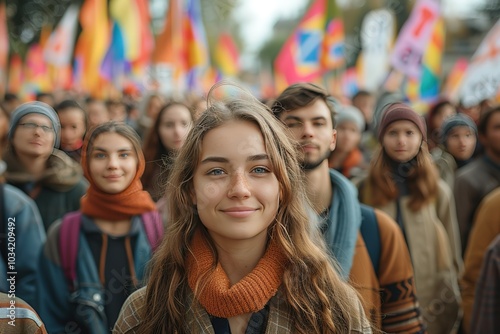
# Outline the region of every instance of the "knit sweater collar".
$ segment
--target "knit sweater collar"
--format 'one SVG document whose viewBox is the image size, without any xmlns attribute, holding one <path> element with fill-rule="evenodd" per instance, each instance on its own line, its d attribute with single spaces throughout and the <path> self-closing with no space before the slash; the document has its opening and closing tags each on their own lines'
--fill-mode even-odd
<svg viewBox="0 0 500 334">
<path fill-rule="evenodd" d="M 232 286 L 226 273 L 220 263 L 215 264 L 215 260 L 207 240 L 200 230 L 196 230 L 190 246 L 191 250 L 187 258 L 187 266 L 188 284 L 195 293 L 200 303 L 210 315 L 222 318 L 232 317 L 246 313 L 252 313 L 261 310 L 276 293 L 282 281 L 287 261 L 286 257 L 275 240 L 271 239 L 265 253 L 251 273 Z M 195 292 L 197 285 L 199 291 Z"/>
</svg>

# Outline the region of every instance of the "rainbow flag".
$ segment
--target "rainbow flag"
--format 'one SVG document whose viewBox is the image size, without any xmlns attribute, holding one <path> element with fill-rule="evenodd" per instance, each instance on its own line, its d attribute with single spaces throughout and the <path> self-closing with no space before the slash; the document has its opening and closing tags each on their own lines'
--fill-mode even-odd
<svg viewBox="0 0 500 334">
<path fill-rule="evenodd" d="M 110 39 L 110 24 L 108 20 L 107 0 L 86 0 L 83 4 L 80 13 L 80 21 L 82 28 L 82 32 L 78 40 L 75 50 L 75 75 L 76 83 L 82 90 L 90 93 L 94 96 L 102 96 L 102 89 L 103 82 L 100 72 L 101 65 L 107 51 Z"/>
<path fill-rule="evenodd" d="M 117 26 L 122 36 L 124 51 L 124 58 L 129 61 L 135 60 L 139 56 L 140 50 L 140 24 L 142 23 L 140 19 L 136 1 L 134 0 L 111 0 L 109 6 L 110 16 Z"/>
<path fill-rule="evenodd" d="M 296 82 L 307 81 L 311 82 L 317 80 L 325 71 L 339 66 L 344 62 L 340 61 L 343 47 L 342 37 L 343 31 L 342 24 L 338 21 L 332 18 L 336 11 L 331 0 L 316 0 L 311 5 L 299 24 L 285 43 L 276 59 L 274 64 L 276 85 L 277 89 L 281 91 L 289 85 Z"/>
<path fill-rule="evenodd" d="M 339 11 L 335 0 L 327 0 L 325 18 L 325 33 L 322 45 L 321 65 L 323 70 L 329 70 L 343 67 L 345 62 L 344 51 L 344 31 L 343 22 L 339 17 Z"/>
<path fill-rule="evenodd" d="M 187 81 L 189 89 L 202 90 L 202 88 L 199 82 L 204 75 L 204 73 L 209 69 L 210 63 L 209 53 L 205 30 L 201 14 L 201 9 L 199 0 L 187 0 L 186 2 L 185 13 L 183 22 L 184 26 L 185 50 L 185 54 L 187 74 Z"/>
<path fill-rule="evenodd" d="M 239 71 L 239 53 L 237 48 L 230 34 L 226 32 L 220 34 L 216 48 L 214 52 L 214 59 L 217 66 L 220 70 L 224 76 L 236 76 Z"/>
<path fill-rule="evenodd" d="M 460 85 L 465 74 L 468 66 L 468 58 L 459 58 L 451 69 L 443 86 L 442 93 L 450 99 L 455 100 L 457 97 L 459 91 Z"/>
<path fill-rule="evenodd" d="M 100 72 L 101 76 L 110 82 L 118 84 L 117 80 L 123 77 L 126 73 L 130 72 L 130 65 L 127 60 L 126 51 L 126 45 L 125 36 L 123 31 L 117 22 L 113 22 L 111 42 L 101 65 Z"/>
<path fill-rule="evenodd" d="M 440 17 L 437 21 L 432 32 L 428 46 L 424 54 L 422 62 L 422 75 L 420 79 L 420 87 L 419 98 L 424 101 L 431 102 L 437 98 L 440 92 L 440 83 L 442 59 L 445 43 L 445 26 L 444 19 Z"/>
</svg>

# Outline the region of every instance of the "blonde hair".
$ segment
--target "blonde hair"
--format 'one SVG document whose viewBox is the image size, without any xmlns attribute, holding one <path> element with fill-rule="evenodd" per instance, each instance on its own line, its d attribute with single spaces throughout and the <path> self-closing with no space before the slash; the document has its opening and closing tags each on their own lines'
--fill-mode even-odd
<svg viewBox="0 0 500 334">
<path fill-rule="evenodd" d="M 211 101 L 208 108 L 197 121 L 189 134 L 175 162 L 167 189 L 169 204 L 169 225 L 162 243 L 152 259 L 150 276 L 146 294 L 144 321 L 140 329 L 141 333 L 185 333 L 185 314 L 190 305 L 184 303 L 189 292 L 185 260 L 186 256 L 190 251 L 190 243 L 195 230 L 201 228 L 209 243 L 216 259 L 217 255 L 212 242 L 193 208 L 192 198 L 193 178 L 201 152 L 201 144 L 205 135 L 210 131 L 232 120 L 251 122 L 259 127 L 263 135 L 267 153 L 270 157 L 274 173 L 280 185 L 280 204 L 275 220 L 268 229 L 268 234 L 274 238 L 282 249 L 289 262 L 284 274 L 281 290 L 291 313 L 294 328 L 297 333 L 346 333 L 350 331 L 352 323 L 361 323 L 361 314 L 352 289 L 340 279 L 332 264 L 324 243 L 311 239 L 311 225 L 305 209 L 308 205 L 303 186 L 302 172 L 296 159 L 296 149 L 294 144 L 289 140 L 284 127 L 272 114 L 269 108 L 255 99 L 256 98 L 233 98 L 223 101 Z"/>
</svg>

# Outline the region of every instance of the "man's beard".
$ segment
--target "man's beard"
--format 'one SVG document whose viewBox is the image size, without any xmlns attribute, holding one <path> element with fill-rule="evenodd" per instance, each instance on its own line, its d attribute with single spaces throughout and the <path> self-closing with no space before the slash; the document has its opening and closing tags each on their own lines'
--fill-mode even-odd
<svg viewBox="0 0 500 334">
<path fill-rule="evenodd" d="M 324 160 L 328 159 L 330 157 L 331 151 L 329 150 L 327 150 L 323 156 L 318 159 L 314 161 L 306 161 L 305 156 L 304 157 L 304 158 L 300 163 L 302 169 L 307 172 L 315 169 L 322 164 Z"/>
</svg>

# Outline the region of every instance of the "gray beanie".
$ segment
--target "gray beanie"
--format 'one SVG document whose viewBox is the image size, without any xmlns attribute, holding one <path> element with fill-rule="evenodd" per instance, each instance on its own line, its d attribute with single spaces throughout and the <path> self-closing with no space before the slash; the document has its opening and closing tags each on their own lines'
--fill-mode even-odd
<svg viewBox="0 0 500 334">
<path fill-rule="evenodd" d="M 448 137 L 449 132 L 455 127 L 460 126 L 466 126 L 471 128 L 474 132 L 477 137 L 477 127 L 473 120 L 468 116 L 462 113 L 457 114 L 452 116 L 444 120 L 441 127 L 440 136 L 440 140 L 442 144 L 446 144 L 446 141 Z"/>
<path fill-rule="evenodd" d="M 365 120 L 363 115 L 359 109 L 353 106 L 348 105 L 346 106 L 342 106 L 338 112 L 335 117 L 337 126 L 347 121 L 354 122 L 358 128 L 359 132 L 363 132 L 365 128 Z"/>
<path fill-rule="evenodd" d="M 54 147 L 58 148 L 60 144 L 60 130 L 61 132 L 60 122 L 57 114 L 53 108 L 47 104 L 39 101 L 33 102 L 28 102 L 21 105 L 16 108 L 13 112 L 10 119 L 10 124 L 8 136 L 9 141 L 11 141 L 14 133 L 19 122 L 21 118 L 29 114 L 40 114 L 45 116 L 49 118 L 52 124 L 55 134 L 55 138 Z"/>
</svg>

